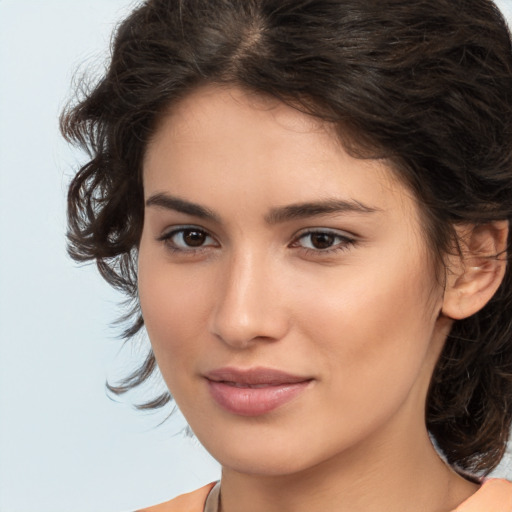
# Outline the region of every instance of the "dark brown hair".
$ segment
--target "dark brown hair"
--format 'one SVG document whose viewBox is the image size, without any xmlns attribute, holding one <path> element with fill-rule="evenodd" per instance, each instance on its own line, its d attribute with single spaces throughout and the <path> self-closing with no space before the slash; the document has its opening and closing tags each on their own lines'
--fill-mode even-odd
<svg viewBox="0 0 512 512">
<path fill-rule="evenodd" d="M 512 53 L 510 36 L 502 16 L 490 0 L 149 0 L 136 9 L 119 27 L 113 40 L 111 63 L 101 80 L 63 113 L 61 123 L 65 137 L 89 151 L 90 159 L 73 179 L 69 191 L 69 252 L 78 261 L 95 260 L 104 278 L 134 301 L 125 338 L 130 338 L 144 326 L 137 299 L 137 250 L 143 223 L 142 161 L 146 145 L 165 109 L 204 83 L 233 84 L 279 99 L 320 118 L 337 124 L 352 152 L 365 156 L 387 157 L 400 177 L 414 192 L 424 213 L 426 237 L 438 262 L 454 243 L 454 225 L 460 222 L 483 223 L 512 218 Z M 496 466 L 504 452 L 512 418 L 512 274 L 509 266 L 500 289 L 486 307 L 477 314 L 455 323 L 433 375 L 426 406 L 426 424 L 450 463 L 464 470 L 487 472 Z M 139 369 L 113 391 L 123 392 L 145 382 L 156 368 L 152 351 Z M 160 407 L 170 400 L 168 392 L 144 407 Z"/>
</svg>

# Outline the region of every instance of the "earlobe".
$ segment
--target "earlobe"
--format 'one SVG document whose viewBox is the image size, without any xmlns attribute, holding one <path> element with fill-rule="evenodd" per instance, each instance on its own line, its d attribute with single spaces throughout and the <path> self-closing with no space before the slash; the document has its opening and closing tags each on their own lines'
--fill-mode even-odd
<svg viewBox="0 0 512 512">
<path fill-rule="evenodd" d="M 506 252 L 509 226 L 508 221 L 497 221 L 480 225 L 468 225 L 456 226 L 456 230 L 460 248 L 460 254 L 456 253 L 447 256 L 445 291 L 443 301 L 442 314 L 454 320 L 459 320 L 470 316 L 482 309 L 492 297 L 499 287 L 505 274 L 507 256 Z"/>
</svg>

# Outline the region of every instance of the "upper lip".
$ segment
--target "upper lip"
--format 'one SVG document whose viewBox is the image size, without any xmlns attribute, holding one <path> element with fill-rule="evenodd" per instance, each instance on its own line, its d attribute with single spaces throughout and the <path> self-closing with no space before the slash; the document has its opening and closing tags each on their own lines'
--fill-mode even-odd
<svg viewBox="0 0 512 512">
<path fill-rule="evenodd" d="M 209 380 L 217 382 L 227 382 L 245 385 L 277 385 L 298 383 L 311 380 L 311 377 L 307 377 L 295 375 L 279 370 L 269 368 L 261 367 L 242 369 L 230 367 L 226 367 L 213 370 L 204 375 Z"/>
</svg>

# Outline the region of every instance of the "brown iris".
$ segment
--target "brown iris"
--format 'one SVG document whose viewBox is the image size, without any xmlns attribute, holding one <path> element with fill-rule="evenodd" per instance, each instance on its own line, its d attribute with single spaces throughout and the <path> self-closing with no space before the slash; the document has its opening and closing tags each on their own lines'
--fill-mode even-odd
<svg viewBox="0 0 512 512">
<path fill-rule="evenodd" d="M 326 249 L 332 246 L 335 240 L 335 235 L 327 233 L 312 233 L 310 236 L 312 246 L 318 249 Z"/>
<path fill-rule="evenodd" d="M 204 232 L 196 230 L 185 230 L 183 233 L 183 239 L 186 245 L 192 247 L 197 247 L 202 246 L 205 242 L 207 236 Z"/>
</svg>

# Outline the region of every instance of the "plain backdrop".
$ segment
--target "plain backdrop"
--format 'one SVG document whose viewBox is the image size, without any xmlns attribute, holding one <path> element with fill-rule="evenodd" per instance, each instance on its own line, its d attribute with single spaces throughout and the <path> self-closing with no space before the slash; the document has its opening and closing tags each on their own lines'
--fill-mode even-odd
<svg viewBox="0 0 512 512">
<path fill-rule="evenodd" d="M 123 348 L 111 323 L 120 314 L 119 297 L 100 279 L 93 266 L 77 266 L 65 252 L 65 193 L 69 178 L 84 156 L 66 145 L 58 133 L 58 114 L 70 95 L 72 79 L 78 68 L 102 71 L 111 33 L 117 22 L 136 4 L 126 0 L 0 0 L 0 512 L 122 512 L 162 501 L 220 477 L 219 467 L 193 438 L 184 435 L 185 421 L 177 414 L 161 425 L 167 414 L 137 413 L 130 404 L 140 396 L 130 396 L 116 403 L 107 397 L 104 382 L 126 374 L 145 354 L 145 340 Z M 508 454 L 496 474 L 512 477 L 512 464 Z M 512 0 L 500 0 L 501 9 L 512 19 Z M 148 391 L 156 391 L 160 385 L 156 380 Z"/>
</svg>

